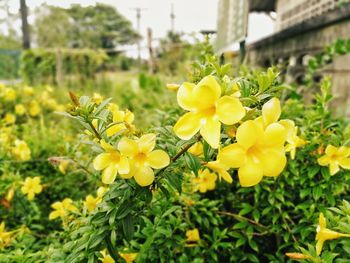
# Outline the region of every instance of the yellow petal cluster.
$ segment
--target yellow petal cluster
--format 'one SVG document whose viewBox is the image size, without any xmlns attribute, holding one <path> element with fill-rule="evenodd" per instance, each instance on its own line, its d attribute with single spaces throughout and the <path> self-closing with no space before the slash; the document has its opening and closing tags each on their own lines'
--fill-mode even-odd
<svg viewBox="0 0 350 263">
<path fill-rule="evenodd" d="M 5 101 L 14 101 L 16 99 L 17 95 L 16 91 L 12 88 L 5 88 L 2 93 L 1 96 L 2 94 L 2 96 Z"/>
<path fill-rule="evenodd" d="M 108 254 L 107 255 L 106 249 L 102 251 L 99 252 L 102 254 L 102 258 L 99 258 L 102 263 L 115 263 L 114 259 Z"/>
<path fill-rule="evenodd" d="M 134 119 L 134 115 L 131 111 L 127 110 L 123 111 L 118 109 L 120 108 L 115 104 L 113 104 L 109 106 L 110 111 L 112 112 L 113 120 L 114 123 L 113 126 L 109 127 L 106 132 L 108 137 L 110 137 L 118 133 L 126 131 L 132 131 L 135 129 L 133 123 Z"/>
<path fill-rule="evenodd" d="M 287 136 L 287 131 L 283 125 L 278 120 L 281 113 L 280 103 L 277 98 L 273 98 L 264 104 L 262 110 L 262 116 L 254 120 L 249 120 L 244 122 L 237 128 L 236 137 L 236 143 L 227 146 L 219 150 L 216 162 L 210 162 L 206 165 L 214 171 L 221 167 L 222 175 L 230 176 L 222 172 L 231 168 L 238 168 L 238 176 L 241 186 L 246 187 L 254 186 L 262 180 L 263 176 L 274 177 L 278 176 L 283 170 L 286 164 L 285 150 L 284 146 Z"/>
<path fill-rule="evenodd" d="M 202 142 L 197 142 L 193 144 L 188 150 L 188 152 L 196 156 L 201 156 L 199 157 L 203 156 L 203 146 Z"/>
<path fill-rule="evenodd" d="M 41 112 L 41 108 L 39 104 L 36 100 L 32 100 L 29 104 L 28 108 L 29 110 L 29 115 L 33 117 L 34 117 L 38 116 Z"/>
<path fill-rule="evenodd" d="M 146 134 L 135 140 L 124 137 L 119 141 L 118 145 L 118 149 L 121 153 L 129 158 L 130 164 L 130 170 L 128 174 L 122 176 L 125 178 L 134 178 L 137 183 L 141 186 L 147 186 L 153 183 L 155 177 L 153 169 L 160 169 L 165 167 L 170 163 L 170 159 L 167 153 L 162 150 L 154 150 L 156 143 L 156 135 L 152 133 Z"/>
<path fill-rule="evenodd" d="M 102 182 L 105 184 L 112 184 L 114 181 L 118 173 L 124 178 L 124 175 L 128 174 L 130 170 L 129 162 L 127 156 L 124 155 L 103 140 L 102 139 L 100 143 L 105 152 L 98 155 L 93 161 L 93 165 L 96 170 L 103 170 L 102 177 Z"/>
<path fill-rule="evenodd" d="M 16 115 L 21 116 L 25 114 L 26 112 L 26 110 L 23 104 L 18 104 L 16 105 L 15 106 L 15 111 Z"/>
<path fill-rule="evenodd" d="M 9 124 L 14 124 L 16 121 L 16 116 L 14 114 L 10 113 L 6 113 L 3 119 L 5 123 L 6 124 L 11 125 Z"/>
<path fill-rule="evenodd" d="M 350 234 L 345 234 L 334 231 L 327 228 L 326 220 L 323 214 L 324 213 L 320 213 L 319 218 L 319 223 L 317 228 L 316 241 L 317 241 L 316 245 L 316 249 L 317 255 L 320 255 L 323 247 L 324 242 L 328 240 L 331 240 L 343 237 L 350 237 Z"/>
<path fill-rule="evenodd" d="M 0 227 L 0 249 L 4 248 L 5 247 L 10 244 L 11 240 L 11 236 L 12 236 L 11 232 L 7 232 L 5 228 L 5 222 L 1 222 Z"/>
<path fill-rule="evenodd" d="M 75 212 L 79 210 L 73 205 L 73 201 L 69 198 L 65 198 L 62 202 L 58 201 L 52 204 L 51 206 L 54 210 L 49 215 L 49 219 L 51 220 L 55 219 L 59 217 L 61 218 L 65 218 L 69 213 L 70 212 Z"/>
<path fill-rule="evenodd" d="M 322 166 L 329 166 L 330 174 L 333 175 L 337 173 L 340 169 L 341 166 L 344 169 L 350 169 L 350 148 L 348 147 L 342 146 L 338 148 L 332 145 L 328 145 L 325 151 L 325 155 L 321 156 L 318 160 L 318 164 Z"/>
<path fill-rule="evenodd" d="M 181 85 L 177 93 L 177 100 L 179 105 L 188 112 L 178 120 L 174 127 L 175 134 L 180 138 L 184 140 L 190 140 L 198 131 L 207 143 L 213 148 L 218 148 L 219 146 L 221 130 L 221 124 L 232 125 L 239 122 L 245 115 L 245 109 L 238 98 L 232 96 L 222 95 L 221 87 L 213 76 L 207 76 L 200 81 L 197 85 L 186 82 Z"/>
<path fill-rule="evenodd" d="M 124 253 L 120 252 L 119 254 L 121 258 L 122 257 L 124 259 L 126 263 L 130 263 L 134 262 L 138 254 L 139 253 Z"/>
<path fill-rule="evenodd" d="M 24 182 L 22 187 L 21 188 L 22 193 L 26 195 L 27 195 L 28 200 L 33 200 L 36 194 L 37 194 L 41 193 L 43 188 L 41 184 L 41 180 L 40 177 L 36 177 L 30 178 L 32 177 L 27 177 Z"/>
<path fill-rule="evenodd" d="M 199 192 L 204 193 L 211 190 L 214 190 L 216 185 L 217 176 L 216 174 L 211 172 L 207 169 L 202 170 L 204 169 L 198 171 L 198 176 L 193 178 L 192 181 L 192 182 L 194 186 L 194 190 Z"/>
<path fill-rule="evenodd" d="M 13 148 L 12 146 L 11 152 L 14 158 L 21 161 L 26 161 L 30 159 L 31 157 L 31 152 L 28 146 L 25 141 L 20 140 L 16 139 L 14 143 L 15 144 Z"/>
<path fill-rule="evenodd" d="M 191 230 L 187 230 L 186 232 L 187 242 L 196 242 L 200 240 L 200 237 L 199 232 L 197 228 L 195 228 Z"/>
<path fill-rule="evenodd" d="M 286 138 L 287 143 L 286 148 L 285 147 L 287 153 L 288 151 L 292 160 L 295 159 L 296 149 L 305 145 L 306 143 L 306 141 L 302 139 L 297 135 L 298 133 L 298 127 L 296 127 L 293 121 L 289 120 L 281 120 L 279 123 L 283 125 L 286 128 L 287 132 L 287 140 Z"/>
<path fill-rule="evenodd" d="M 99 188 L 97 191 L 97 196 L 95 197 L 92 195 L 90 195 L 86 196 L 86 198 L 84 202 L 84 205 L 89 212 L 93 211 L 96 207 L 102 200 L 103 196 L 107 190 L 107 188 L 103 187 L 99 187 Z"/>
</svg>

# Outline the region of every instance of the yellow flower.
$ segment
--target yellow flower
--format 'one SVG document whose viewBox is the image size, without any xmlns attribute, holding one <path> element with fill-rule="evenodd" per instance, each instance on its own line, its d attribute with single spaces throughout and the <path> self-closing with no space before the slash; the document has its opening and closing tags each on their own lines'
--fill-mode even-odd
<svg viewBox="0 0 350 263">
<path fill-rule="evenodd" d="M 320 255 L 325 241 L 330 240 L 336 239 L 342 237 L 350 237 L 350 234 L 343 234 L 335 231 L 329 230 L 331 229 L 326 228 L 326 220 L 323 214 L 324 213 L 320 213 L 319 218 L 319 224 L 317 228 L 316 241 L 317 241 L 316 245 L 316 249 L 317 255 Z"/>
<path fill-rule="evenodd" d="M 69 212 L 74 212 L 78 210 L 73 204 L 73 201 L 69 198 L 65 198 L 62 202 L 58 201 L 52 204 L 51 206 L 54 210 L 49 215 L 49 219 L 51 220 L 55 219 L 59 217 L 63 218 L 67 216 Z"/>
<path fill-rule="evenodd" d="M 332 145 L 328 145 L 325 151 L 325 155 L 321 156 L 318 160 L 318 164 L 322 166 L 326 166 L 329 165 L 330 173 L 332 175 L 336 174 L 340 169 L 341 166 L 344 169 L 350 169 L 350 148 L 343 146 L 342 146 L 338 148 Z"/>
<path fill-rule="evenodd" d="M 86 196 L 86 198 L 84 204 L 87 209 L 89 212 L 93 211 L 96 207 L 102 200 L 103 195 L 104 195 L 107 190 L 107 188 L 103 187 L 99 187 L 97 191 L 97 196 L 95 197 L 91 195 Z"/>
<path fill-rule="evenodd" d="M 236 137 L 237 142 L 222 148 L 219 152 L 217 159 L 221 163 L 226 167 L 233 168 L 238 168 L 238 175 L 240 183 L 243 187 L 247 187 L 256 185 L 262 180 L 263 176 L 276 177 L 282 172 L 286 164 L 286 159 L 284 145 L 287 136 L 287 132 L 283 125 L 276 122 L 280 114 L 280 107 L 279 100 L 274 98 L 266 103 L 263 107 L 262 112 L 262 116 L 254 120 L 248 120 L 238 127 Z"/>
<path fill-rule="evenodd" d="M 196 242 L 200 240 L 200 237 L 199 232 L 197 228 L 195 228 L 191 230 L 187 230 L 186 232 L 187 242 Z"/>
<path fill-rule="evenodd" d="M 11 232 L 6 232 L 5 227 L 5 222 L 1 222 L 0 227 L 0 249 L 1 249 L 7 246 L 11 241 Z"/>
<path fill-rule="evenodd" d="M 22 187 L 21 188 L 22 193 L 27 195 L 28 200 L 33 200 L 36 194 L 37 194 L 41 193 L 43 188 L 41 184 L 41 180 L 40 177 L 36 177 L 30 178 L 32 177 L 27 177 L 24 182 Z"/>
<path fill-rule="evenodd" d="M 6 88 L 4 91 L 3 96 L 4 100 L 7 101 L 14 101 L 16 98 L 16 91 L 14 89 L 10 88 Z"/>
<path fill-rule="evenodd" d="M 26 110 L 23 104 L 19 104 L 15 105 L 15 113 L 20 116 L 21 116 L 25 114 Z"/>
<path fill-rule="evenodd" d="M 103 100 L 102 94 L 101 96 L 99 93 L 94 93 L 92 99 L 93 102 L 97 104 L 100 104 Z"/>
<path fill-rule="evenodd" d="M 235 126 L 229 126 L 226 130 L 227 135 L 231 138 L 235 138 L 236 134 L 236 130 L 237 130 Z"/>
<path fill-rule="evenodd" d="M 215 188 L 215 184 L 217 179 L 217 175 L 214 173 L 212 173 L 207 169 L 203 170 L 199 170 L 198 173 L 198 177 L 193 178 L 193 180 L 192 181 L 195 187 L 195 191 L 199 191 L 198 190 L 202 193 L 204 193 L 210 190 L 216 189 Z"/>
<path fill-rule="evenodd" d="M 33 117 L 38 116 L 41 112 L 41 108 L 39 104 L 36 100 L 32 100 L 29 104 L 29 115 Z"/>
<path fill-rule="evenodd" d="M 114 113 L 112 112 L 117 111 L 119 110 L 119 106 L 117 104 L 113 103 L 109 103 L 107 108 L 110 112 Z"/>
<path fill-rule="evenodd" d="M 20 140 L 16 139 L 14 144 L 16 145 L 13 147 L 12 148 L 12 154 L 17 160 L 26 161 L 30 159 L 31 157 L 31 152 L 28 146 L 25 141 Z"/>
<path fill-rule="evenodd" d="M 15 190 L 13 187 L 11 187 L 6 194 L 5 199 L 6 200 L 9 202 L 11 202 L 14 196 Z"/>
<path fill-rule="evenodd" d="M 197 142 L 193 144 L 188 150 L 188 152 L 196 156 L 203 156 L 203 144 L 201 142 Z"/>
<path fill-rule="evenodd" d="M 6 113 L 4 117 L 4 120 L 6 124 L 14 124 L 16 120 L 16 116 L 10 113 Z"/>
<path fill-rule="evenodd" d="M 129 173 L 130 169 L 129 162 L 126 156 L 121 154 L 109 144 L 102 139 L 100 143 L 105 152 L 98 155 L 93 161 L 93 165 L 96 170 L 103 170 L 102 177 L 102 182 L 106 184 L 112 184 L 114 181 L 118 173 L 119 173 L 122 178 L 129 178 L 124 176 Z"/>
<path fill-rule="evenodd" d="M 110 137 L 122 131 L 131 130 L 135 129 L 134 128 L 133 124 L 132 124 L 134 120 L 134 114 L 130 111 L 128 110 L 124 111 L 116 110 L 112 112 L 113 116 L 113 122 L 115 122 L 115 124 L 109 128 L 108 128 L 106 132 L 108 137 Z"/>
<path fill-rule="evenodd" d="M 34 91 L 32 87 L 26 86 L 23 88 L 23 91 L 24 95 L 28 96 L 32 96 L 34 93 Z"/>
<path fill-rule="evenodd" d="M 300 253 L 292 252 L 289 252 L 285 253 L 286 256 L 292 259 L 297 260 L 310 259 L 311 257 L 311 256 Z"/>
<path fill-rule="evenodd" d="M 295 127 L 295 125 L 293 121 L 289 120 L 281 120 L 279 123 L 283 125 L 286 128 L 287 132 L 287 140 L 286 138 L 287 143 L 286 148 L 285 147 L 286 152 L 290 152 L 290 155 L 292 160 L 295 159 L 296 149 L 305 145 L 306 143 L 306 141 L 297 136 L 298 131 L 298 127 Z"/>
<path fill-rule="evenodd" d="M 177 99 L 178 103 L 181 107 L 189 112 L 182 116 L 177 122 L 174 127 L 175 134 L 180 138 L 184 140 L 190 140 L 198 131 L 213 149 L 219 147 L 221 128 L 221 123 L 228 125 L 232 125 L 240 121 L 245 116 L 245 110 L 239 99 L 229 96 L 222 96 L 221 87 L 220 86 L 213 76 L 207 76 L 200 81 L 197 85 L 186 82 L 182 84 L 177 93 Z"/>
<path fill-rule="evenodd" d="M 177 90 L 181 87 L 180 86 L 179 84 L 175 84 L 171 83 L 172 84 L 167 84 L 166 86 L 168 90 L 173 91 L 179 91 Z"/>
<path fill-rule="evenodd" d="M 220 160 L 220 157 L 219 154 L 216 161 L 208 162 L 206 165 L 206 167 L 210 168 L 212 171 L 216 172 L 219 176 L 219 180 L 224 179 L 226 182 L 231 183 L 233 181 L 231 176 L 228 172 L 228 170 L 231 168 L 225 164 Z"/>
<path fill-rule="evenodd" d="M 129 157 L 130 161 L 130 173 L 124 178 L 129 178 L 134 177 L 135 181 L 141 186 L 147 186 L 153 183 L 154 179 L 154 174 L 153 169 L 160 169 L 165 167 L 170 163 L 170 159 L 167 153 L 162 150 L 154 150 L 156 143 L 156 134 L 146 134 L 136 140 L 132 140 L 128 138 L 124 137 L 119 141 L 118 148 L 121 153 Z"/>
<path fill-rule="evenodd" d="M 102 263 L 115 263 L 114 259 L 109 255 L 107 254 L 106 250 L 100 251 L 101 255 L 102 253 L 102 258 L 98 258 L 100 259 Z"/>
<path fill-rule="evenodd" d="M 124 259 L 126 263 L 130 263 L 134 262 L 134 261 L 136 258 L 138 254 L 139 253 L 121 253 L 120 251 L 119 255 Z"/>
<path fill-rule="evenodd" d="M 61 159 L 63 160 L 60 160 L 58 168 L 59 169 L 61 173 L 66 174 L 67 170 L 68 167 L 71 162 L 69 161 L 71 160 L 67 160 Z"/>
</svg>

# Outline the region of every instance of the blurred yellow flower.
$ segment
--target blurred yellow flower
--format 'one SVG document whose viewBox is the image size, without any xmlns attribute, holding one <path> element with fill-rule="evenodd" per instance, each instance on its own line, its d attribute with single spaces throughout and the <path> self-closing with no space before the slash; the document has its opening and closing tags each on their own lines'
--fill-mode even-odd
<svg viewBox="0 0 350 263">
<path fill-rule="evenodd" d="M 340 169 L 341 166 L 344 169 L 350 169 L 350 148 L 348 147 L 342 146 L 338 148 L 332 145 L 328 145 L 325 151 L 325 155 L 321 156 L 318 160 L 318 164 L 322 166 L 329 166 L 330 174 L 333 175 L 337 173 Z"/>
<path fill-rule="evenodd" d="M 229 172 L 227 171 L 231 168 L 230 167 L 223 163 L 219 158 L 220 158 L 218 154 L 217 160 L 215 161 L 208 162 L 205 166 L 209 168 L 213 171 L 217 173 L 219 177 L 219 180 L 224 179 L 226 182 L 231 183 L 233 181 L 231 176 Z"/>
<path fill-rule="evenodd" d="M 187 242 L 196 242 L 200 240 L 200 237 L 199 232 L 197 228 L 195 228 L 191 230 L 187 230 L 186 232 Z"/>
<path fill-rule="evenodd" d="M 63 159 L 61 160 L 60 160 L 58 168 L 61 173 L 66 174 L 67 170 L 68 167 L 71 162 L 72 161 L 68 160 Z"/>
<path fill-rule="evenodd" d="M 3 93 L 3 97 L 5 101 L 14 101 L 16 98 L 16 91 L 14 89 L 10 88 L 6 88 Z"/>
<path fill-rule="evenodd" d="M 29 104 L 29 115 L 33 117 L 34 117 L 38 116 L 41 112 L 41 108 L 39 104 L 36 100 L 32 100 Z"/>
<path fill-rule="evenodd" d="M 297 260 L 309 259 L 312 258 L 308 255 L 307 255 L 300 253 L 292 252 L 288 252 L 284 254 L 286 255 L 286 256 L 292 259 Z"/>
<path fill-rule="evenodd" d="M 25 114 L 26 110 L 23 104 L 19 104 L 15 105 L 15 113 L 20 116 L 21 116 Z"/>
<path fill-rule="evenodd" d="M 11 234 L 12 236 L 11 232 L 6 232 L 5 227 L 5 222 L 1 222 L 0 227 L 0 249 L 4 248 L 5 247 L 10 244 L 11 240 Z"/>
<path fill-rule="evenodd" d="M 128 175 L 124 176 L 124 178 L 129 178 L 134 177 L 135 181 L 141 186 L 147 186 L 153 183 L 154 179 L 154 174 L 153 169 L 160 169 L 165 167 L 170 163 L 170 159 L 167 153 L 162 150 L 154 150 L 156 143 L 156 134 L 147 134 L 142 136 L 136 140 L 132 140 L 128 138 L 124 137 L 119 141 L 118 146 L 118 150 L 124 155 L 128 156 L 130 160 L 130 171 Z"/>
<path fill-rule="evenodd" d="M 4 122 L 7 124 L 14 124 L 16 121 L 16 117 L 15 115 L 10 113 L 6 113 L 4 117 Z"/>
<path fill-rule="evenodd" d="M 23 92 L 25 96 L 32 96 L 34 93 L 34 89 L 32 87 L 26 86 L 24 87 L 23 88 Z"/>
<path fill-rule="evenodd" d="M 7 192 L 5 197 L 5 201 L 6 200 L 9 202 L 11 202 L 14 196 L 15 190 L 12 186 Z"/>
<path fill-rule="evenodd" d="M 286 164 L 286 159 L 284 145 L 287 136 L 287 132 L 283 125 L 277 123 L 280 113 L 280 107 L 278 99 L 274 98 L 266 103 L 263 107 L 262 112 L 262 116 L 255 120 L 248 120 L 238 127 L 236 135 L 237 143 L 232 144 L 221 149 L 217 158 L 224 166 L 231 168 L 238 168 L 238 175 L 241 186 L 246 187 L 254 186 L 262 180 L 263 176 L 276 177 L 282 172 Z"/>
<path fill-rule="evenodd" d="M 124 131 L 128 130 L 133 131 L 134 129 L 133 123 L 134 119 L 134 114 L 130 111 L 128 110 L 124 111 L 118 110 L 116 110 L 112 112 L 113 118 L 113 122 L 115 122 L 115 124 L 106 130 L 107 136 L 111 137 L 112 136 L 122 131 Z"/>
<path fill-rule="evenodd" d="M 103 100 L 103 99 L 102 95 L 98 93 L 94 93 L 92 97 L 92 101 L 97 104 L 100 104 Z"/>
<path fill-rule="evenodd" d="M 216 174 L 211 172 L 207 169 L 203 169 L 205 170 L 199 170 L 198 173 L 198 177 L 194 177 L 192 180 L 192 182 L 194 185 L 195 191 L 199 191 L 202 193 L 215 189 L 216 179 L 217 181 L 217 176 Z"/>
<path fill-rule="evenodd" d="M 175 84 L 171 83 L 172 84 L 166 84 L 167 89 L 171 91 L 179 91 L 177 90 L 181 87 L 180 86 L 179 84 Z"/>
<path fill-rule="evenodd" d="M 55 219 L 59 217 L 64 218 L 68 215 L 69 212 L 74 212 L 79 210 L 73 205 L 73 201 L 69 198 L 65 198 L 62 202 L 58 201 L 52 204 L 51 206 L 54 210 L 49 215 L 49 219 L 51 220 Z"/>
<path fill-rule="evenodd" d="M 201 142 L 197 142 L 193 144 L 188 150 L 188 152 L 196 156 L 203 156 L 203 144 Z"/>
<path fill-rule="evenodd" d="M 28 146 L 25 141 L 20 140 L 16 139 L 14 143 L 15 144 L 14 147 L 12 147 L 11 151 L 14 158 L 21 161 L 26 161 L 30 159 L 31 157 L 31 152 Z"/>
<path fill-rule="evenodd" d="M 102 140 L 101 139 L 100 143 L 105 152 L 98 155 L 93 161 L 93 165 L 96 170 L 103 170 L 102 177 L 102 182 L 105 184 L 112 184 L 114 181 L 118 173 L 124 178 L 129 178 L 124 176 L 130 172 L 130 167 L 128 159 L 125 155 L 121 154 L 109 144 Z"/>
<path fill-rule="evenodd" d="M 86 196 L 86 198 L 84 202 L 84 206 L 86 207 L 89 212 L 93 211 L 96 207 L 102 200 L 103 196 L 107 190 L 107 188 L 103 187 L 99 187 L 97 191 L 97 196 L 95 197 L 92 195 L 90 195 Z"/>
<path fill-rule="evenodd" d="M 120 251 L 119 255 L 124 259 L 126 263 L 130 263 L 134 262 L 138 254 L 139 253 L 121 253 Z"/>
<path fill-rule="evenodd" d="M 325 241 L 330 240 L 336 239 L 342 237 L 350 237 L 350 234 L 343 234 L 335 231 L 329 230 L 331 229 L 326 228 L 326 220 L 323 214 L 324 213 L 320 213 L 319 218 L 319 224 L 317 228 L 316 241 L 317 241 L 316 245 L 316 249 L 317 255 L 320 255 Z"/>
<path fill-rule="evenodd" d="M 177 99 L 178 103 L 181 107 L 189 112 L 182 116 L 177 122 L 174 127 L 175 134 L 180 138 L 184 140 L 190 140 L 199 130 L 200 133 L 212 148 L 218 148 L 219 146 L 221 130 L 221 123 L 228 125 L 232 125 L 240 121 L 245 115 L 245 109 L 241 103 L 240 100 L 231 96 L 221 96 L 222 91 L 220 86 L 213 76 L 207 76 L 200 81 L 197 85 L 186 82 L 181 85 L 177 93 Z"/>
<path fill-rule="evenodd" d="M 285 148 L 286 152 L 290 152 L 290 155 L 292 160 L 295 159 L 296 149 L 305 145 L 306 143 L 306 141 L 302 139 L 297 135 L 298 133 L 298 127 L 296 127 L 293 121 L 289 120 L 282 120 L 278 123 L 281 124 L 286 128 L 287 132 L 287 140 L 286 138 L 287 144 Z"/>
<path fill-rule="evenodd" d="M 21 188 L 22 193 L 27 195 L 28 200 L 33 200 L 36 194 L 37 194 L 41 193 L 43 188 L 41 184 L 41 180 L 39 176 L 38 178 L 37 176 L 32 178 L 31 177 L 27 177 L 24 182 L 22 187 Z"/>
<path fill-rule="evenodd" d="M 102 263 L 115 263 L 114 259 L 109 255 L 107 254 L 106 250 L 100 251 L 101 255 L 102 253 L 102 258 L 99 258 Z"/>
</svg>

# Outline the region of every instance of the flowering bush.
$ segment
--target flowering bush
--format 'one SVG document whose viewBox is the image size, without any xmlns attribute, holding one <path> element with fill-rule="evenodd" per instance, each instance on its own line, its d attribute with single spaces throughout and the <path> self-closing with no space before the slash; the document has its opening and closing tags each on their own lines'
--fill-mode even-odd
<svg viewBox="0 0 350 263">
<path fill-rule="evenodd" d="M 325 218 L 331 215 L 325 211 L 348 198 L 350 150 L 347 146 L 350 134 L 344 119 L 333 117 L 328 109 L 328 104 L 331 99 L 329 79 L 324 79 L 313 105 L 304 105 L 299 94 L 292 88 L 286 89 L 273 68 L 264 71 L 244 72 L 235 78 L 230 77 L 230 65 L 218 65 L 215 57 L 207 55 L 196 66 L 190 82 L 167 85 L 171 92 L 175 91 L 179 108 L 158 113 L 160 125 L 140 129 L 135 123 L 140 117 L 97 94 L 90 96 L 79 96 L 70 91 L 71 102 L 58 118 L 65 116 L 80 124 L 81 130 L 76 127 L 69 130 L 70 139 L 64 150 L 52 149 L 49 155 L 33 149 L 34 140 L 26 142 L 35 130 L 29 132 L 27 123 L 33 121 L 31 127 L 45 127 L 39 124 L 42 113 L 14 121 L 3 112 L 5 128 L 15 126 L 21 129 L 15 133 L 18 139 L 11 152 L 4 151 L 6 160 L 10 162 L 19 161 L 19 167 L 7 167 L 5 162 L 0 164 L 3 172 L 1 182 L 5 187 L 1 194 L 6 223 L 0 225 L 0 256 L 11 262 L 27 260 L 31 262 L 134 262 L 280 262 L 297 258 L 319 262 L 346 259 L 348 248 L 347 201 L 340 210 L 332 209 L 338 216 L 339 228 L 328 227 Z M 47 156 L 54 167 L 50 171 L 29 166 L 31 159 Z M 337 246 L 336 254 L 328 251 L 328 240 L 342 238 L 343 246 Z M 16 104 L 5 99 L 14 96 L 6 90 L 3 104 L 16 112 Z M 320 227 L 315 241 L 315 229 L 312 224 L 319 219 Z M 59 140 L 55 145 L 62 145 L 59 133 L 48 141 Z M 299 251 L 299 245 L 314 243 L 308 249 Z M 13 210 L 18 204 L 25 214 Z M 54 134 L 62 128 L 50 132 L 45 128 L 45 134 Z M 11 220 L 20 217 L 20 223 Z M 37 139 L 35 148 L 42 142 Z"/>
</svg>

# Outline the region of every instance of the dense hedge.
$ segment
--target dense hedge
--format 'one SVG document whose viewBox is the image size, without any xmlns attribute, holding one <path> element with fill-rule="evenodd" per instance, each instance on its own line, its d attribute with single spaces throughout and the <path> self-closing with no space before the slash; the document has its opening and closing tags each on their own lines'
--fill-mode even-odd
<svg viewBox="0 0 350 263">
<path fill-rule="evenodd" d="M 22 53 L 18 50 L 2 49 L 0 51 L 0 78 L 3 79 L 13 79 L 18 77 L 19 69 L 19 61 L 20 53 Z"/>
<path fill-rule="evenodd" d="M 71 75 L 75 75 L 81 77 L 82 79 L 87 78 L 92 78 L 107 58 L 107 56 L 104 51 L 99 50 L 81 49 L 64 49 L 60 50 L 48 49 L 29 49 L 31 50 L 24 51 L 21 58 L 21 73 L 23 80 L 31 84 L 36 83 L 52 83 L 56 82 L 56 74 L 59 58 L 61 59 L 62 71 L 62 76 Z"/>
</svg>

